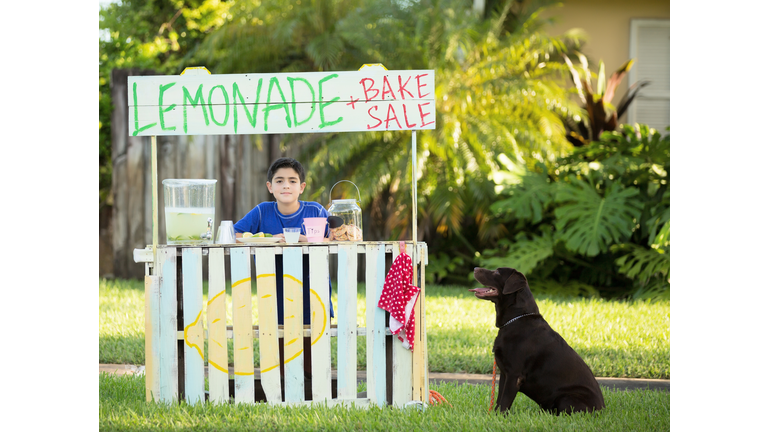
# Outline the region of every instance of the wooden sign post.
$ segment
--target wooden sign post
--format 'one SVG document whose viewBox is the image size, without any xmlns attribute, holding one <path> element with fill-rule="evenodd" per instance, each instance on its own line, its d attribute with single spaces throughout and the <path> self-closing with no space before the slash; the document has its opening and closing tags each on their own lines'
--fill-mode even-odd
<svg viewBox="0 0 768 432">
<path fill-rule="evenodd" d="M 158 218 L 156 137 L 160 135 L 221 135 L 389 131 L 412 130 L 412 199 L 413 251 L 417 254 L 417 189 L 416 130 L 435 129 L 435 83 L 433 70 L 390 71 L 380 64 L 362 66 L 359 71 L 256 74 L 231 74 L 213 75 L 204 67 L 187 68 L 180 76 L 133 76 L 128 78 L 129 134 L 133 136 L 151 136 L 152 180 L 153 254 L 154 268 L 157 268 Z M 428 402 L 428 377 L 426 373 L 426 342 L 424 296 L 423 290 L 415 307 L 417 330 L 414 344 L 413 371 L 414 399 Z M 414 284 L 418 286 L 417 275 L 414 271 Z"/>
</svg>

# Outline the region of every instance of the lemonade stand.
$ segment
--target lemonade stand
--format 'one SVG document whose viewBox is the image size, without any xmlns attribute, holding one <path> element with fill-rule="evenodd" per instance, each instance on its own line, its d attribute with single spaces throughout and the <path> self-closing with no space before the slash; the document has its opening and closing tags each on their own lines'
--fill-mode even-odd
<svg viewBox="0 0 768 432">
<path fill-rule="evenodd" d="M 404 406 L 415 401 L 426 403 L 429 396 L 424 291 L 427 244 L 417 241 L 416 196 L 416 131 L 435 128 L 434 70 L 390 71 L 380 65 L 366 65 L 357 71 L 272 74 L 211 75 L 205 68 L 188 68 L 179 76 L 144 76 L 128 78 L 129 134 L 151 137 L 153 244 L 134 251 L 134 261 L 145 264 L 146 395 L 148 400 L 229 403 L 307 404 Z M 362 236 L 331 242 L 219 244 L 212 242 L 218 222 L 214 213 L 215 179 L 163 179 L 163 204 L 168 234 L 164 245 L 158 241 L 157 135 L 243 134 L 396 131 L 412 131 L 413 242 L 362 241 Z M 414 309 L 416 335 L 412 350 L 403 347 L 387 328 L 387 312 L 377 307 L 389 264 L 402 252 L 413 258 L 413 284 L 422 290 Z M 298 319 L 290 319 L 292 311 L 301 317 L 303 281 L 309 280 L 314 288 L 328 284 L 332 254 L 337 257 L 335 289 L 338 295 L 335 323 L 331 321 L 329 300 L 310 289 L 311 325 L 305 325 Z M 365 283 L 365 327 L 357 325 L 357 282 Z M 282 255 L 285 298 L 276 298 L 275 257 Z M 311 337 L 311 377 L 305 377 L 302 344 L 295 341 Z M 365 371 L 357 371 L 357 336 L 364 336 L 366 347 Z M 285 303 L 286 324 L 277 326 L 276 302 Z M 203 297 L 203 261 L 208 263 L 207 298 Z M 356 389 L 362 374 L 367 383 L 366 395 L 358 395 Z M 337 338 L 336 364 L 332 364 L 331 338 Z M 302 256 L 309 256 L 309 274 L 302 270 Z M 281 345 L 285 353 L 282 365 L 278 353 Z M 224 279 L 229 267 L 230 283 Z"/>
</svg>

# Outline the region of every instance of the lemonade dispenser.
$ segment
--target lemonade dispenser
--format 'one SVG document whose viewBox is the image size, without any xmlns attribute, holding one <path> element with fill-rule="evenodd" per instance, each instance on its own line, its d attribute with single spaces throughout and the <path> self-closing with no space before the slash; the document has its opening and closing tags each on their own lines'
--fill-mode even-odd
<svg viewBox="0 0 768 432">
<path fill-rule="evenodd" d="M 331 197 L 331 192 L 336 185 L 342 182 L 348 182 L 353 184 L 358 192 L 358 200 L 352 199 L 342 199 L 332 200 L 328 210 L 329 216 L 335 216 L 341 219 L 341 226 L 331 226 L 332 240 L 337 241 L 363 241 L 362 210 L 358 204 L 360 197 L 359 190 L 355 184 L 347 180 L 342 180 L 333 185 L 329 194 L 329 200 Z"/>
<path fill-rule="evenodd" d="M 215 192 L 216 180 L 200 179 L 164 179 L 163 184 L 166 234 L 168 245 L 196 245 L 213 244 L 213 228 L 215 224 Z"/>
</svg>

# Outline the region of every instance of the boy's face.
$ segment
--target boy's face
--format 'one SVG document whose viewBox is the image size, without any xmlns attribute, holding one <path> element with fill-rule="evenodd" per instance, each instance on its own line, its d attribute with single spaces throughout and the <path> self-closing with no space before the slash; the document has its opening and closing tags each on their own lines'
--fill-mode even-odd
<svg viewBox="0 0 768 432">
<path fill-rule="evenodd" d="M 274 174 L 272 182 L 267 182 L 268 189 L 278 202 L 282 204 L 291 204 L 296 203 L 306 186 L 306 182 L 301 182 L 298 173 L 292 168 L 279 168 Z"/>
</svg>

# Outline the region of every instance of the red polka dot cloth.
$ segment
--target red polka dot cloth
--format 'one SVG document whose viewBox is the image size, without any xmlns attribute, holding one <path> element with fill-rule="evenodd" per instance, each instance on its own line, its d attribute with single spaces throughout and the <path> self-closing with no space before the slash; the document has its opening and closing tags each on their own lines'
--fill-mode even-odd
<svg viewBox="0 0 768 432">
<path fill-rule="evenodd" d="M 390 313 L 389 327 L 392 334 L 397 335 L 404 347 L 413 351 L 415 321 L 413 310 L 420 291 L 418 286 L 412 285 L 413 275 L 412 258 L 405 253 L 404 241 L 400 244 L 401 253 L 395 259 L 386 276 L 382 294 L 379 301 L 378 306 Z"/>
</svg>

